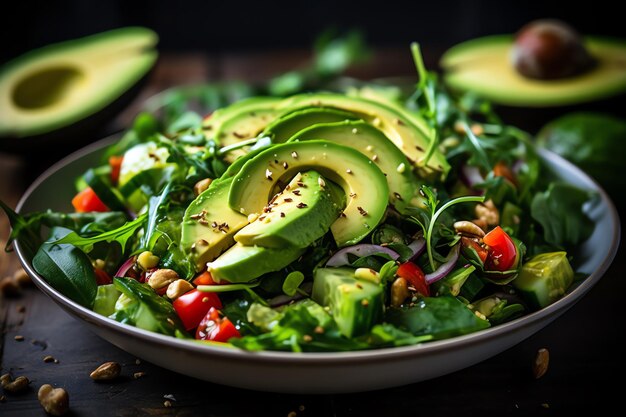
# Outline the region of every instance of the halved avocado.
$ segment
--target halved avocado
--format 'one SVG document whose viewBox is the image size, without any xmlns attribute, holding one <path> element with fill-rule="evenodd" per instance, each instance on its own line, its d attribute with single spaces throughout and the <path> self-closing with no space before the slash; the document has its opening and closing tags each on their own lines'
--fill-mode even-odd
<svg viewBox="0 0 626 417">
<path fill-rule="evenodd" d="M 352 113 L 329 108 L 312 107 L 297 110 L 283 116 L 276 120 L 266 127 L 262 134 L 271 138 L 274 143 L 283 143 L 290 139 L 293 135 L 302 130 L 321 123 L 331 123 L 359 119 Z"/>
<path fill-rule="evenodd" d="M 389 190 L 385 175 L 374 163 L 361 153 L 351 148 L 322 140 L 287 143 L 274 146 L 260 153 L 248 161 L 233 179 L 229 195 L 229 204 L 232 209 L 247 215 L 255 213 L 260 215 L 277 188 L 282 188 L 279 184 L 285 184 L 299 172 L 311 169 L 316 171 L 343 188 L 347 198 L 347 204 L 343 213 L 331 226 L 331 231 L 338 246 L 345 246 L 357 243 L 370 233 L 384 217 L 387 206 Z"/>
<path fill-rule="evenodd" d="M 545 107 L 569 105 L 598 100 L 626 92 L 626 41 L 613 39 L 591 37 L 585 38 L 585 46 L 596 61 L 596 65 L 591 69 L 576 76 L 555 80 L 540 80 L 527 78 L 517 72 L 513 66 L 510 57 L 514 42 L 513 35 L 498 35 L 471 40 L 455 46 L 444 54 L 440 63 L 445 72 L 444 80 L 451 88 L 462 91 L 471 91 L 499 104 L 523 107 Z"/>
<path fill-rule="evenodd" d="M 79 39 L 64 42 L 37 49 L 19 57 L 5 65 L 0 72 L 0 147 L 11 146 L 19 148 L 20 139 L 43 136 L 54 133 L 65 136 L 74 133 L 72 127 L 80 128 L 84 121 L 89 118 L 90 126 L 114 104 L 125 104 L 131 97 L 124 97 L 148 72 L 156 62 L 157 54 L 154 48 L 158 40 L 157 35 L 149 29 L 138 27 L 129 27 L 105 32 Z"/>
</svg>

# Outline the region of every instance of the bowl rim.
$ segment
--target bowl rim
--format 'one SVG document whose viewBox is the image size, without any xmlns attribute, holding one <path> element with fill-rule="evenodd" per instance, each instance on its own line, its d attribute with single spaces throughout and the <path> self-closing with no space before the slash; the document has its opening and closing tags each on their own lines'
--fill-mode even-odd
<svg viewBox="0 0 626 417">
<path fill-rule="evenodd" d="M 160 334 L 115 321 L 78 304 L 57 291 L 40 276 L 26 259 L 19 240 L 14 241 L 14 247 L 20 262 L 39 288 L 63 308 L 70 311 L 82 319 L 98 326 L 147 342 L 163 345 L 169 348 L 183 349 L 191 353 L 208 355 L 220 359 L 271 364 L 296 364 L 304 366 L 326 365 L 336 363 L 355 364 L 380 360 L 400 360 L 417 355 L 439 354 L 469 345 L 481 344 L 507 333 L 534 326 L 539 322 L 558 315 L 574 305 L 578 301 L 592 288 L 607 271 L 616 255 L 619 247 L 621 232 L 621 224 L 617 210 L 605 190 L 593 179 L 573 164 L 553 152 L 539 148 L 539 155 L 550 162 L 572 168 L 593 186 L 600 197 L 600 204 L 606 206 L 613 227 L 609 249 L 600 262 L 599 267 L 592 272 L 575 288 L 560 299 L 546 307 L 508 322 L 475 332 L 441 340 L 400 347 L 389 347 L 367 350 L 340 352 L 304 352 L 300 353 L 277 351 L 263 351 L 253 352 L 231 347 L 204 344 Z M 54 164 L 40 175 L 27 189 L 17 204 L 16 210 L 19 214 L 29 198 L 45 180 L 69 164 L 97 151 L 101 151 L 120 137 L 119 132 L 86 146 L 72 153 Z"/>
</svg>

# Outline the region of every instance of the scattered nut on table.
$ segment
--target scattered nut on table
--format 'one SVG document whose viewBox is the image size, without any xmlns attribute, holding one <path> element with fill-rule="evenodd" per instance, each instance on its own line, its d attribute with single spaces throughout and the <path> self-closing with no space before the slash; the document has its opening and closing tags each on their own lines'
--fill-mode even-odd
<svg viewBox="0 0 626 417">
<path fill-rule="evenodd" d="M 93 380 L 100 381 L 109 381 L 119 377 L 121 371 L 121 367 L 119 363 L 115 362 L 107 362 L 102 364 L 97 368 L 91 372 L 90 376 Z"/>
<path fill-rule="evenodd" d="M 54 388 L 48 384 L 43 384 L 38 391 L 38 398 L 42 406 L 47 413 L 56 416 L 64 415 L 69 409 L 69 394 L 62 388 Z"/>
<path fill-rule="evenodd" d="M 542 348 L 537 351 L 533 364 L 532 368 L 533 376 L 538 379 L 545 375 L 548 369 L 549 361 L 549 352 L 546 348 Z"/>
<path fill-rule="evenodd" d="M 17 393 L 25 391 L 28 388 L 29 382 L 28 378 L 24 376 L 20 376 L 14 379 L 13 379 L 9 373 L 0 376 L 0 383 L 4 391 L 11 393 Z"/>
</svg>

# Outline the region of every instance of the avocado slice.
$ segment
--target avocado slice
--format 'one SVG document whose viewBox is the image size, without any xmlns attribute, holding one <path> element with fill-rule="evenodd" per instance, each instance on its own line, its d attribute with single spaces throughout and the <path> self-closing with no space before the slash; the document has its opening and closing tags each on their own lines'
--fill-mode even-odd
<svg viewBox="0 0 626 417">
<path fill-rule="evenodd" d="M 334 108 L 351 112 L 368 123 L 382 131 L 388 139 L 392 141 L 406 156 L 414 165 L 420 174 L 425 177 L 436 174 L 445 178 L 450 168 L 445 156 L 436 149 L 428 162 L 424 164 L 423 158 L 435 133 L 425 123 L 417 125 L 403 114 L 396 111 L 385 103 L 358 97 L 351 97 L 339 94 L 323 93 L 317 94 L 307 94 L 292 96 L 281 103 L 281 107 L 309 106 L 320 106 Z"/>
<path fill-rule="evenodd" d="M 381 130 L 406 156 L 422 177 L 437 175 L 444 179 L 450 168 L 445 156 L 436 149 L 427 163 L 422 160 L 434 134 L 432 130 L 423 120 L 418 124 L 419 116 L 405 112 L 399 112 L 392 106 L 378 101 L 332 93 L 294 95 L 279 102 L 270 100 L 265 103 L 261 100 L 255 102 L 254 106 L 232 111 L 224 110 L 228 118 L 219 117 L 217 122 L 211 122 L 213 116 L 206 122 L 220 124 L 217 128 L 212 125 L 214 140 L 223 146 L 254 138 L 272 121 L 298 110 L 317 108 L 332 109 L 351 113 L 355 119 L 361 119 Z M 228 153 L 227 159 L 230 163 L 245 152 L 241 151 Z"/>
<path fill-rule="evenodd" d="M 341 187 L 347 196 L 347 204 L 343 214 L 331 225 L 331 231 L 338 246 L 345 246 L 357 243 L 373 230 L 382 219 L 386 212 L 389 190 L 386 179 L 380 168 L 365 156 L 354 149 L 327 141 L 316 141 L 295 142 L 276 145 L 260 153 L 246 163 L 233 179 L 229 195 L 229 204 L 232 209 L 244 214 L 260 214 L 274 194 L 274 189 L 281 183 L 283 184 L 299 172 L 309 169 L 317 171 Z"/>
<path fill-rule="evenodd" d="M 237 243 L 218 257 L 214 261 L 207 263 L 207 271 L 211 273 L 212 278 L 218 282 L 225 281 L 233 283 L 249 282 L 257 278 L 266 273 L 280 270 L 299 258 L 303 254 L 306 249 L 294 247 L 296 246 L 281 248 L 266 248 L 258 246 L 245 246 L 239 243 Z"/>
<path fill-rule="evenodd" d="M 59 137 L 63 128 L 66 135 L 80 121 L 85 125 L 87 117 L 93 123 L 109 106 L 115 107 L 126 93 L 144 77 L 156 62 L 157 52 L 153 49 L 158 40 L 157 34 L 147 28 L 130 27 L 108 31 L 78 39 L 47 46 L 27 53 L 6 64 L 0 72 L 0 138 L 24 138 L 56 132 Z"/>
<path fill-rule="evenodd" d="M 573 270 L 567 258 L 567 253 L 563 251 L 544 253 L 536 255 L 524 264 L 518 276 L 513 282 L 514 287 L 524 296 L 524 299 L 537 308 L 542 308 L 552 303 L 562 297 L 573 282 L 574 274 Z"/>
<path fill-rule="evenodd" d="M 334 319 L 341 333 L 347 337 L 359 336 L 368 333 L 373 326 L 381 320 L 384 312 L 383 291 L 381 286 L 368 281 L 354 279 L 354 270 L 347 268 L 319 268 L 315 271 L 312 295 L 312 299 L 321 305 L 330 309 L 330 313 Z"/>
<path fill-rule="evenodd" d="M 181 234 L 181 248 L 192 258 L 197 270 L 202 270 L 207 262 L 213 260 L 234 243 L 233 235 L 249 223 L 247 217 L 231 209 L 228 205 L 228 193 L 233 179 L 229 179 L 212 183 L 210 187 L 198 196 L 188 207 L 184 215 Z"/>
<path fill-rule="evenodd" d="M 299 131 L 320 123 L 331 123 L 358 119 L 353 113 L 329 108 L 312 107 L 294 111 L 283 116 L 269 124 L 261 135 L 270 137 L 274 143 L 284 143 Z"/>
<path fill-rule="evenodd" d="M 247 226 L 240 230 L 234 237 L 235 241 L 248 246 L 258 245 L 263 247 L 276 248 L 292 246 L 305 248 L 324 235 L 346 205 L 343 191 L 314 171 L 308 171 L 296 175 L 280 194 L 277 194 L 263 210 L 263 213 Z"/>
<path fill-rule="evenodd" d="M 378 129 L 362 121 L 343 121 L 345 122 L 316 124 L 295 134 L 289 141 L 304 141 L 322 139 L 353 148 L 366 156 L 376 164 L 386 176 L 389 187 L 389 202 L 400 212 L 405 214 L 407 206 L 421 206 L 422 199 L 418 192 L 420 185 L 410 168 L 410 163 L 402 152 Z"/>
<path fill-rule="evenodd" d="M 496 103 L 512 106 L 531 107 L 549 107 L 576 104 L 601 99 L 626 92 L 626 73 L 622 64 L 626 59 L 626 43 L 613 39 L 589 37 L 584 39 L 585 46 L 596 61 L 596 65 L 590 70 L 573 77 L 549 81 L 526 78 L 518 73 L 511 63 L 510 56 L 514 43 L 513 35 L 499 35 L 475 39 L 454 46 L 443 55 L 440 64 L 445 71 L 444 80 L 452 89 L 474 92 Z"/>
</svg>

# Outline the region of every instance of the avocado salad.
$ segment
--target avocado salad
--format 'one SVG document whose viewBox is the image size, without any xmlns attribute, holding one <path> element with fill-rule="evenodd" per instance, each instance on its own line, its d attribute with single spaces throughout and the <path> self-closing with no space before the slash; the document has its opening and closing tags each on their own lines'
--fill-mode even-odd
<svg viewBox="0 0 626 417">
<path fill-rule="evenodd" d="M 298 352 L 347 351 L 410 345 L 471 333 L 507 322 L 556 302 L 584 274 L 576 274 L 575 248 L 590 236 L 594 225 L 582 207 L 593 199 L 592 193 L 556 179 L 535 149 L 532 136 L 501 121 L 488 103 L 471 94 L 453 95 L 423 65 L 417 44 L 412 46 L 420 81 L 410 91 L 390 85 L 362 83 L 333 91 L 310 91 L 284 96 L 253 96 L 220 108 L 203 118 L 190 112 L 167 124 L 152 113 L 141 113 L 123 137 L 104 151 L 101 164 L 89 169 L 76 179 L 72 213 L 48 212 L 17 214 L 0 201 L 12 224 L 12 236 L 37 272 L 56 290 L 80 305 L 119 322 L 174 337 L 252 351 L 277 350 Z"/>
</svg>

